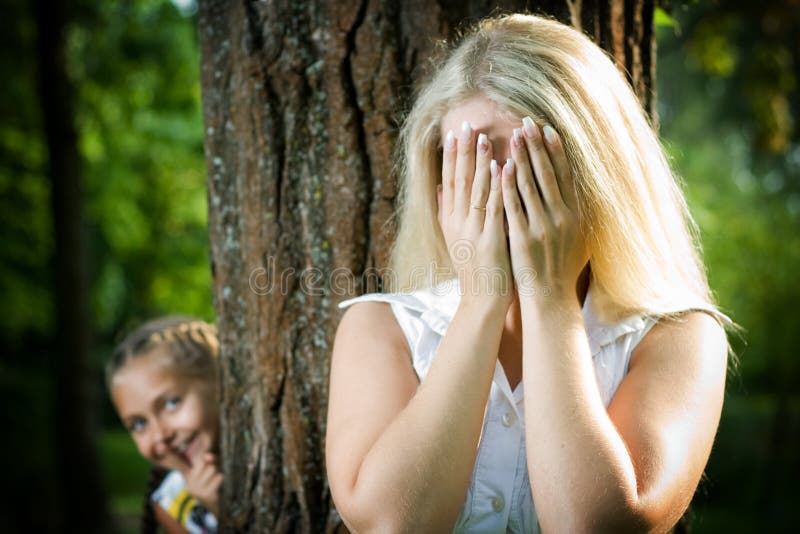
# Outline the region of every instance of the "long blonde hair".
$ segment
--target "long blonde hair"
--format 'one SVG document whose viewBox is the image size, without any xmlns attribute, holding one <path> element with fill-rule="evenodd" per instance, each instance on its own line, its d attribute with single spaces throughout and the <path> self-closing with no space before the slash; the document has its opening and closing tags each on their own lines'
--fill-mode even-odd
<svg viewBox="0 0 800 534">
<path fill-rule="evenodd" d="M 450 259 L 437 219 L 436 185 L 440 180 L 441 119 L 450 109 L 474 97 L 483 96 L 517 117 L 531 116 L 538 124 L 551 124 L 563 140 L 575 181 L 583 232 L 589 248 L 594 300 L 602 314 L 611 318 L 638 312 L 662 316 L 696 306 L 715 309 L 701 257 L 697 228 L 659 142 L 634 93 L 610 58 L 584 34 L 555 21 L 531 15 L 511 15 L 481 21 L 433 70 L 433 77 L 421 88 L 401 130 L 398 163 L 401 181 L 398 211 L 399 231 L 391 255 L 394 290 L 414 290 L 434 284 L 438 274 L 449 271 Z"/>
</svg>

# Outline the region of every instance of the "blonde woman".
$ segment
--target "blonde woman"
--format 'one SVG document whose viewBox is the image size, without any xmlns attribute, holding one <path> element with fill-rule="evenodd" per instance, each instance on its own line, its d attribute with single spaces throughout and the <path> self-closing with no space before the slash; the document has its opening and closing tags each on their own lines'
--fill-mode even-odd
<svg viewBox="0 0 800 534">
<path fill-rule="evenodd" d="M 419 94 L 402 130 L 402 199 L 399 210 L 400 229 L 393 254 L 396 293 L 366 295 L 348 302 L 333 349 L 327 434 L 327 470 L 335 503 L 351 532 L 662 532 L 670 529 L 688 506 L 709 457 L 723 402 L 728 346 L 723 325 L 729 322 L 712 301 L 689 212 L 656 138 L 629 86 L 606 55 L 587 38 L 563 24 L 533 16 L 516 15 L 483 21 L 451 51 Z"/>
</svg>

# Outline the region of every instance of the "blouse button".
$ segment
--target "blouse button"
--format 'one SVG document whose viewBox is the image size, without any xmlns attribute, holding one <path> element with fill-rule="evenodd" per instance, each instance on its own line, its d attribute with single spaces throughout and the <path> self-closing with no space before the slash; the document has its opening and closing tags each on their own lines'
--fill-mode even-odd
<svg viewBox="0 0 800 534">
<path fill-rule="evenodd" d="M 514 424 L 515 420 L 515 416 L 512 412 L 508 412 L 504 414 L 502 418 L 502 422 L 505 427 L 509 427 Z"/>
<path fill-rule="evenodd" d="M 494 512 L 498 512 L 502 511 L 505 505 L 505 501 L 504 500 L 501 496 L 497 496 L 492 499 L 492 505 Z"/>
</svg>

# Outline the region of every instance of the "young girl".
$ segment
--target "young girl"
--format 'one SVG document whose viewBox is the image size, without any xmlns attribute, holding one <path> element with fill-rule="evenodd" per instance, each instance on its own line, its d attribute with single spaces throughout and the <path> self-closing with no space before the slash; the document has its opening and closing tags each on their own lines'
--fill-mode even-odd
<svg viewBox="0 0 800 534">
<path fill-rule="evenodd" d="M 155 466 L 154 473 L 166 471 L 166 476 L 156 477 L 158 486 L 146 498 L 143 532 L 155 532 L 155 522 L 171 534 L 216 533 L 219 491 L 223 478 L 216 461 L 219 440 L 217 368 L 218 344 L 215 328 L 203 321 L 182 317 L 168 317 L 147 322 L 127 337 L 116 349 L 107 367 L 107 384 L 115 407 L 124 425 L 130 432 L 139 452 Z"/>
<path fill-rule="evenodd" d="M 332 359 L 326 450 L 329 481 L 337 508 L 352 532 L 664 532 L 672 527 L 689 504 L 709 456 L 722 408 L 728 346 L 722 324 L 730 321 L 717 310 L 709 290 L 691 217 L 659 144 L 633 92 L 611 60 L 583 34 L 564 25 L 536 16 L 514 15 L 483 21 L 441 60 L 420 92 L 402 130 L 400 225 L 391 263 L 397 293 L 367 295 L 351 300 L 337 332 Z"/>
</svg>

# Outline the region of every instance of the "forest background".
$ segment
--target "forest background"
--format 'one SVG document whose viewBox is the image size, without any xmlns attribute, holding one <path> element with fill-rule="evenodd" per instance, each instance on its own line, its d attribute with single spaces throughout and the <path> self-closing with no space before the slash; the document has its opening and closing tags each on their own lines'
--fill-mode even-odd
<svg viewBox="0 0 800 534">
<path fill-rule="evenodd" d="M 796 477 L 800 469 L 800 367 L 797 356 L 800 339 L 800 138 L 800 3 L 794 0 L 674 2 L 657 13 L 657 88 L 660 134 L 684 187 L 702 234 L 710 280 L 723 309 L 746 329 L 733 343 L 739 362 L 731 368 L 722 422 L 707 473 L 694 500 L 693 532 L 796 531 L 799 520 L 793 510 L 800 498 Z M 211 296 L 196 7 L 191 0 L 78 1 L 68 30 L 67 71 L 75 90 L 73 102 L 82 167 L 82 227 L 87 245 L 91 331 L 90 372 L 95 413 L 86 415 L 94 432 L 107 503 L 120 530 L 135 532 L 148 469 L 114 415 L 103 387 L 102 367 L 116 341 L 144 319 L 177 312 L 214 320 Z M 0 27 L 0 208 L 0 348 L 0 455 L 3 459 L 0 531 L 47 531 L 51 526 L 45 510 L 58 501 L 53 431 L 57 415 L 53 378 L 56 338 L 54 237 L 42 112 L 37 94 L 36 20 L 31 5 L 21 0 L 6 0 Z"/>
</svg>

